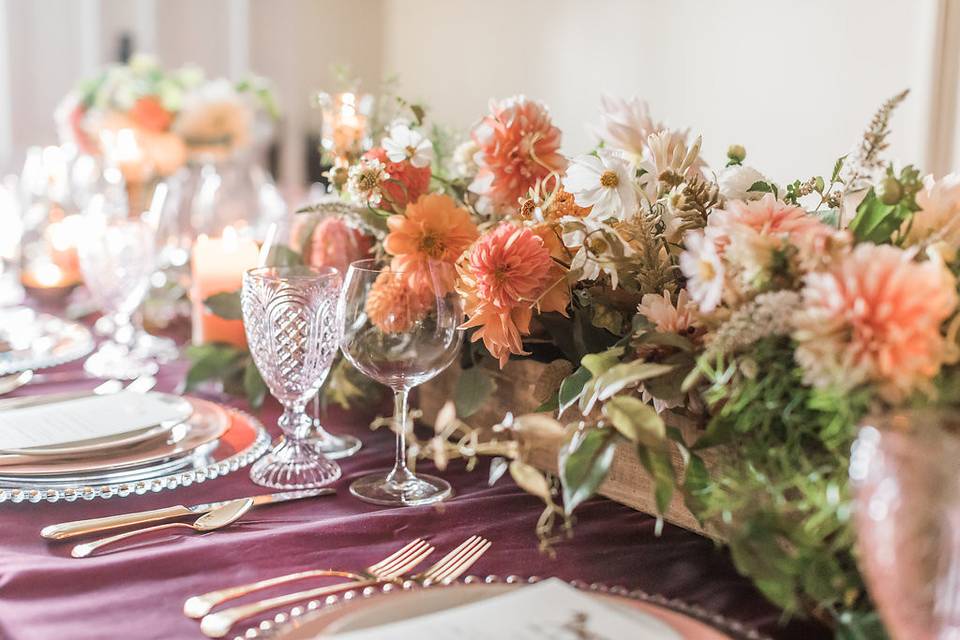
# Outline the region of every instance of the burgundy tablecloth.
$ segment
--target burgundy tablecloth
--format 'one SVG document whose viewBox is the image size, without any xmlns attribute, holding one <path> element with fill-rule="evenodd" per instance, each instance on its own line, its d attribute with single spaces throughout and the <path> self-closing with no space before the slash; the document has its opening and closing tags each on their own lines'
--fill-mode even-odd
<svg viewBox="0 0 960 640">
<path fill-rule="evenodd" d="M 557 542 L 554 557 L 538 552 L 534 528 L 542 504 L 516 487 L 508 477 L 488 488 L 486 463 L 469 473 L 458 462 L 444 473 L 458 494 L 440 508 L 381 508 L 354 500 L 346 489 L 352 478 L 390 465 L 393 445 L 391 433 L 368 431 L 369 416 L 333 411 L 326 422 L 331 429 L 361 436 L 365 446 L 354 458 L 344 461 L 337 496 L 257 508 L 229 529 L 204 535 L 175 532 L 88 559 L 70 559 L 68 544 L 46 542 L 37 535 L 41 527 L 58 522 L 178 504 L 189 504 L 267 492 L 251 483 L 245 469 L 229 476 L 174 491 L 128 498 L 51 504 L 0 504 L 0 637 L 13 640 L 155 638 L 201 638 L 197 623 L 182 616 L 181 607 L 187 595 L 312 567 L 361 568 L 418 536 L 427 538 L 438 547 L 437 557 L 470 535 L 481 534 L 493 541 L 493 548 L 475 566 L 472 573 L 553 576 L 636 588 L 697 604 L 783 639 L 829 637 L 824 630 L 805 624 L 778 625 L 780 615 L 733 568 L 727 554 L 704 537 L 667 525 L 660 537 L 654 535 L 655 519 L 605 499 L 593 499 L 578 509 L 574 538 Z M 29 386 L 20 395 L 93 388 L 94 381 Z M 182 379 L 185 366 L 177 362 L 160 372 L 158 390 L 174 390 Z M 276 406 L 271 404 L 260 415 L 265 424 L 275 434 Z M 58 367 L 59 371 L 80 371 L 79 364 Z"/>
</svg>

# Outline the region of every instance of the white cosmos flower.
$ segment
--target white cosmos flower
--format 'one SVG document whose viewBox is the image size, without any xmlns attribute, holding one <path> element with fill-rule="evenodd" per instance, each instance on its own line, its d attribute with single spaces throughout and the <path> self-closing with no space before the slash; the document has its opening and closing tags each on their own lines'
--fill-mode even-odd
<svg viewBox="0 0 960 640">
<path fill-rule="evenodd" d="M 573 195 L 577 205 L 584 207 L 593 207 L 589 217 L 598 220 L 605 220 L 612 217 L 621 220 L 629 219 L 636 213 L 638 206 L 637 194 L 633 182 L 631 165 L 618 153 L 601 149 L 596 156 L 587 154 L 576 157 L 571 163 L 563 180 L 563 188 Z"/>
<path fill-rule="evenodd" d="M 634 250 L 622 239 L 614 228 L 597 219 L 568 216 L 559 220 L 563 227 L 562 240 L 565 246 L 575 252 L 571 262 L 571 270 L 580 269 L 580 281 L 596 280 L 603 271 L 610 276 L 612 288 L 616 289 L 618 285 L 617 254 L 612 245 L 617 243 L 620 257 L 628 257 L 634 254 Z"/>
<path fill-rule="evenodd" d="M 721 302 L 724 289 L 725 270 L 714 243 L 702 230 L 689 231 L 684 237 L 685 250 L 680 256 L 680 268 L 687 280 L 687 288 L 693 301 L 697 303 L 702 312 L 711 313 Z"/>
<path fill-rule="evenodd" d="M 430 165 L 434 157 L 434 151 L 432 142 L 420 133 L 401 123 L 396 123 L 389 129 L 389 136 L 382 140 L 381 144 L 391 162 L 401 162 L 407 159 L 414 167 L 422 168 Z"/>
</svg>

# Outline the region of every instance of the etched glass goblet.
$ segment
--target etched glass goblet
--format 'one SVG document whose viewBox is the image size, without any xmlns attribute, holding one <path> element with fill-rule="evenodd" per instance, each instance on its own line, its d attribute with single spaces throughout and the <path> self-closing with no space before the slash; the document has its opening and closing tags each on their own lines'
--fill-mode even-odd
<svg viewBox="0 0 960 640">
<path fill-rule="evenodd" d="M 345 356 L 360 372 L 395 390 L 396 453 L 392 469 L 359 478 L 350 485 L 350 492 L 364 501 L 386 505 L 418 505 L 434 503 L 448 497 L 452 491 L 450 485 L 440 478 L 424 474 L 414 474 L 406 464 L 406 442 L 409 390 L 441 373 L 457 356 L 462 339 L 461 325 L 464 317 L 462 300 L 452 287 L 456 277 L 451 264 L 430 262 L 414 272 L 396 272 L 374 260 L 361 260 L 351 264 L 346 275 L 339 312 L 342 329 L 341 348 Z"/>
<path fill-rule="evenodd" d="M 84 369 L 93 376 L 131 379 L 158 372 L 158 364 L 150 355 L 137 348 L 138 328 L 134 320 L 134 313 L 144 299 L 155 264 L 154 229 L 143 217 L 128 218 L 125 211 L 113 207 L 98 193 L 92 200 L 84 214 L 84 230 L 77 242 L 78 259 L 84 282 L 101 311 L 112 319 L 112 336 L 84 362 Z"/>
<path fill-rule="evenodd" d="M 338 348 L 339 330 L 336 314 L 342 278 L 336 269 L 299 266 L 257 268 L 249 271 L 243 277 L 241 303 L 243 320 L 251 355 L 270 392 L 283 406 L 284 412 L 278 423 L 284 434 L 281 442 L 252 466 L 251 479 L 259 485 L 282 489 L 299 489 L 327 485 L 340 477 L 341 468 L 308 442 L 312 421 L 305 413 L 306 404 L 317 392 L 328 374 Z"/>
</svg>

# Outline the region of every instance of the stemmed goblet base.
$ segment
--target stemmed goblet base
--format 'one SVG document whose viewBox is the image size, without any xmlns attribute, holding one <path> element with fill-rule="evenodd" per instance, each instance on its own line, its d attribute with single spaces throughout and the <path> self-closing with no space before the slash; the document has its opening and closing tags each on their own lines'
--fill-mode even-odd
<svg viewBox="0 0 960 640">
<path fill-rule="evenodd" d="M 313 448 L 322 453 L 328 458 L 332 460 L 336 460 L 346 458 L 351 456 L 361 449 L 362 443 L 360 439 L 353 436 L 347 435 L 337 436 L 325 431 L 320 424 L 318 420 L 313 420 L 314 435 L 307 440 Z"/>
<path fill-rule="evenodd" d="M 361 477 L 350 485 L 350 493 L 365 502 L 389 506 L 416 506 L 437 503 L 449 497 L 453 494 L 451 485 L 441 478 L 427 474 L 413 474 L 403 468 L 399 473 L 394 469 Z"/>
<path fill-rule="evenodd" d="M 337 480 L 341 474 L 340 466 L 319 454 L 307 441 L 292 440 L 284 437 L 282 441 L 252 466 L 250 476 L 252 481 L 262 486 L 284 490 L 291 490 L 315 488 L 325 486 Z"/>
</svg>

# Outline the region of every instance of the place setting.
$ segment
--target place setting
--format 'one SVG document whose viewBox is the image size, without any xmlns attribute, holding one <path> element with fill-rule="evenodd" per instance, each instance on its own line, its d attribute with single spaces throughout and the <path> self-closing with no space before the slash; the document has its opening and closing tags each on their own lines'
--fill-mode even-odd
<svg viewBox="0 0 960 640">
<path fill-rule="evenodd" d="M 571 640 L 943 640 L 960 638 L 960 223 L 959 0 L 868 10 L 865 2 L 803 7 L 533 0 L 513 4 L 310 0 L 232 0 L 215 3 L 0 0 L 0 193 L 0 636 L 13 640 L 117 638 Z"/>
</svg>

